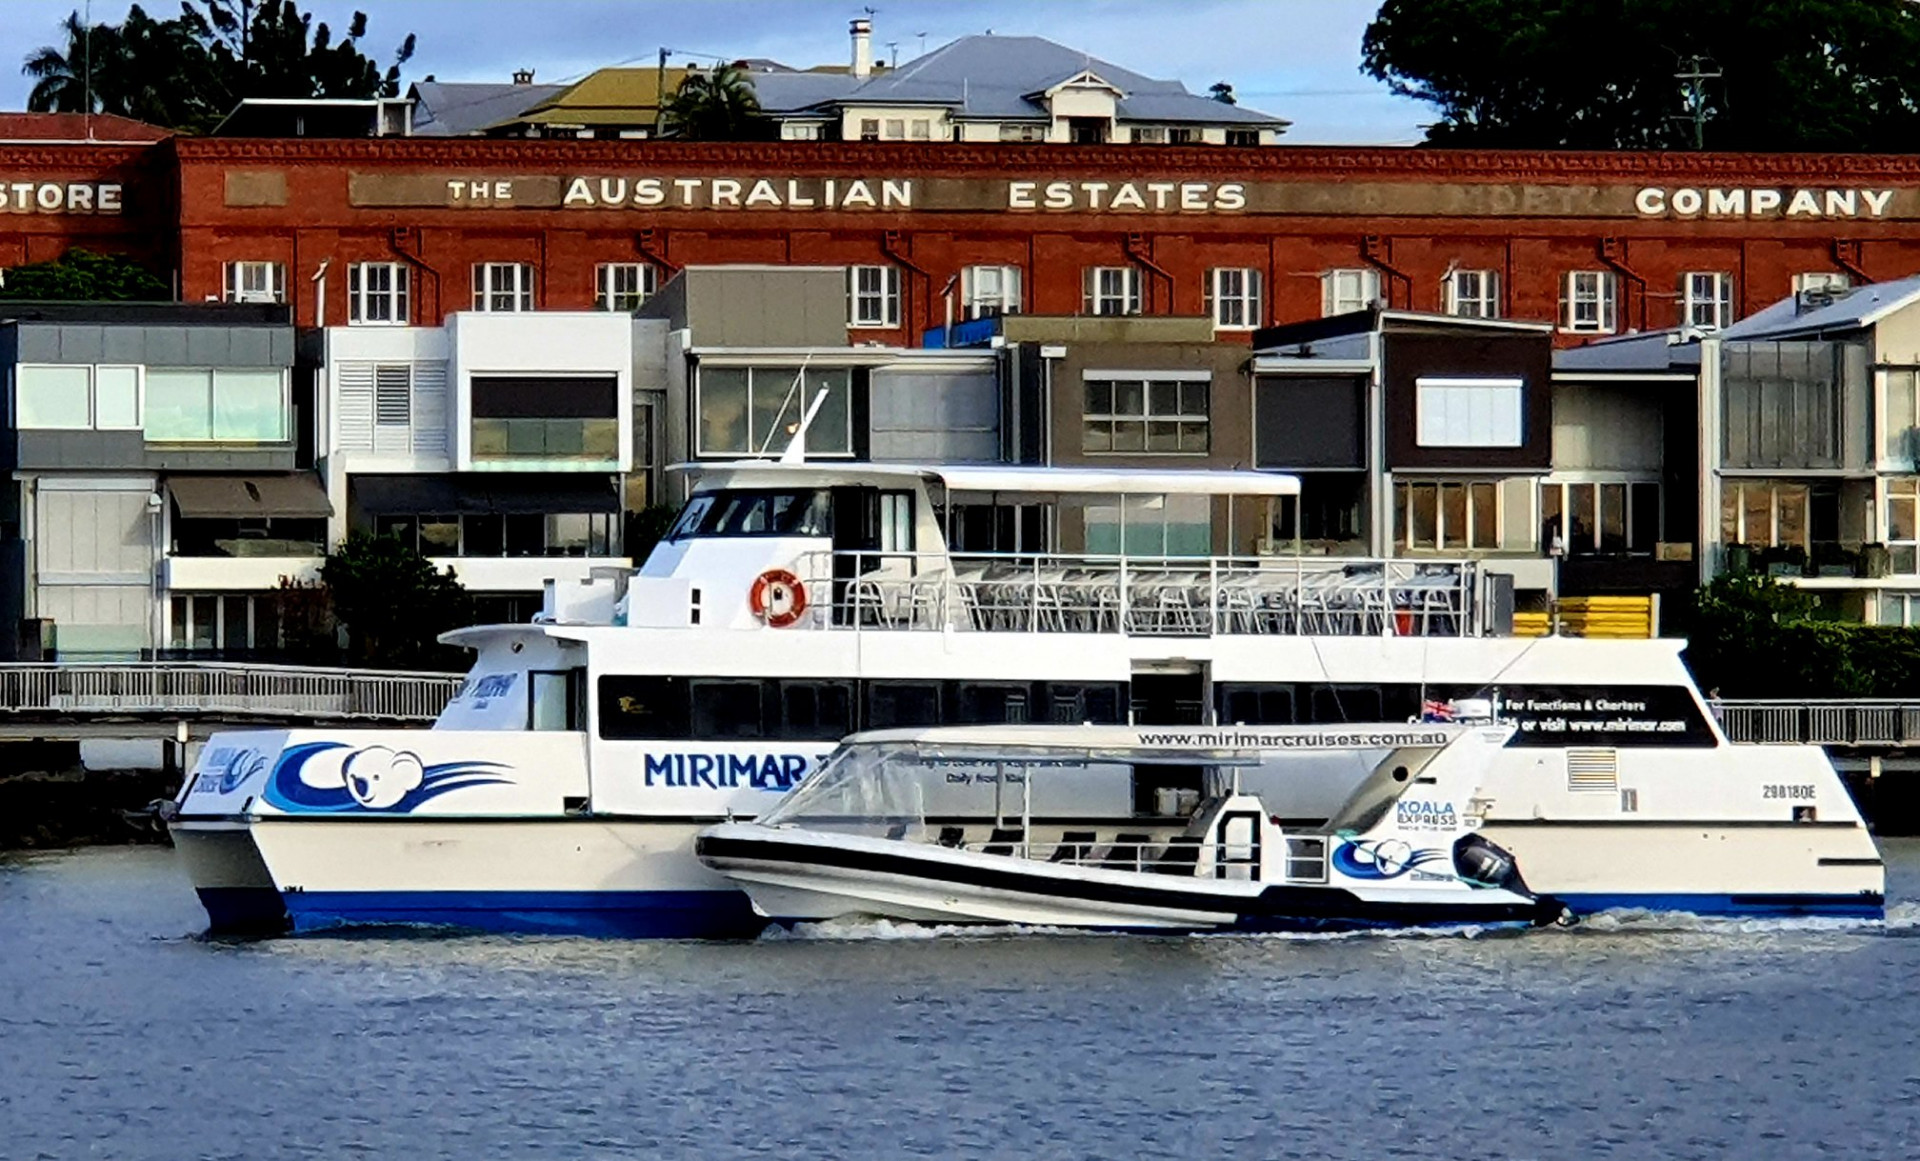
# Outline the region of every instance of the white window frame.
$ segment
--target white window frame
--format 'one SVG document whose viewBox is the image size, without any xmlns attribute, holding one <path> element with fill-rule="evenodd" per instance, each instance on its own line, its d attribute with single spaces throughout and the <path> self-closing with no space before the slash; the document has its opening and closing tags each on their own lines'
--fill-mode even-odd
<svg viewBox="0 0 1920 1161">
<path fill-rule="evenodd" d="M 1565 333 L 1599 334 L 1613 333 L 1617 330 L 1618 308 L 1617 274 L 1610 270 L 1589 270 L 1568 271 L 1563 275 L 1561 293 L 1560 328 Z"/>
<path fill-rule="evenodd" d="M 1877 594 L 1875 624 L 1911 627 L 1920 623 L 1920 591 L 1884 590 Z"/>
<path fill-rule="evenodd" d="M 515 262 L 483 262 L 472 265 L 473 311 L 487 313 L 526 313 L 534 310 L 533 296 L 534 268 L 531 264 Z M 511 306 L 496 306 L 495 301 L 504 298 L 511 302 Z"/>
<path fill-rule="evenodd" d="M 1258 329 L 1263 320 L 1263 296 L 1262 273 L 1258 268 L 1210 268 L 1205 283 L 1205 308 L 1216 331 L 1228 330 L 1237 331 Z"/>
<path fill-rule="evenodd" d="M 1426 448 L 1523 448 L 1526 438 L 1526 380 L 1512 377 L 1420 377 L 1416 379 L 1416 446 Z"/>
<path fill-rule="evenodd" d="M 9 387 L 9 419 L 16 430 L 37 431 L 138 431 L 143 429 L 145 392 L 145 367 L 138 364 L 52 364 L 26 363 L 8 369 L 7 379 Z M 58 426 L 22 425 L 19 410 L 19 393 L 21 373 L 37 370 L 77 370 L 86 372 L 86 423 Z M 102 422 L 100 404 L 100 373 L 104 370 L 129 370 L 134 374 L 134 418 L 131 424 L 110 424 Z"/>
<path fill-rule="evenodd" d="M 1082 313 L 1086 315 L 1115 317 L 1140 314 L 1142 310 L 1141 281 L 1139 267 L 1130 265 L 1116 267 L 1104 266 L 1086 267 L 1083 276 L 1083 292 Z"/>
<path fill-rule="evenodd" d="M 286 302 L 286 269 L 284 263 L 262 260 L 236 260 L 224 263 L 225 298 L 226 302 L 263 303 L 280 304 Z"/>
<path fill-rule="evenodd" d="M 1894 477 L 1883 480 L 1884 499 L 1881 508 L 1884 532 L 1883 541 L 1887 547 L 1893 574 L 1903 576 L 1920 575 L 1920 477 Z M 1905 509 L 1908 536 L 1895 537 L 1894 516 L 1896 505 Z"/>
<path fill-rule="evenodd" d="M 348 323 L 357 326 L 407 326 L 410 321 L 410 268 L 405 262 L 362 262 L 350 264 L 348 268 Z M 386 274 L 387 288 L 375 290 L 369 287 L 372 275 L 377 272 Z M 386 317 L 373 317 L 383 312 Z"/>
<path fill-rule="evenodd" d="M 1920 368 L 1912 365 L 1888 366 L 1880 371 L 1881 396 L 1877 410 L 1877 422 L 1883 467 L 1909 470 L 1920 466 Z"/>
<path fill-rule="evenodd" d="M 632 313 L 657 291 L 657 268 L 651 263 L 602 263 L 596 267 L 596 310 L 620 313 Z"/>
<path fill-rule="evenodd" d="M 1732 276 L 1725 272 L 1691 271 L 1680 274 L 1679 285 L 1680 301 L 1679 326 L 1711 330 L 1721 329 L 1733 323 Z"/>
<path fill-rule="evenodd" d="M 1380 271 L 1371 267 L 1341 268 L 1326 270 L 1321 276 L 1323 292 L 1323 317 L 1330 317 L 1366 309 L 1381 298 Z"/>
<path fill-rule="evenodd" d="M 847 280 L 848 306 L 848 326 L 853 329 L 896 329 L 900 326 L 901 306 L 901 290 L 900 267 L 892 265 L 856 265 L 848 267 Z"/>
<path fill-rule="evenodd" d="M 1021 267 L 1013 265 L 974 265 L 963 269 L 961 279 L 963 314 L 966 320 L 1020 313 L 1022 301 Z"/>
<path fill-rule="evenodd" d="M 1457 317 L 1494 319 L 1501 317 L 1500 273 L 1492 269 L 1456 269 L 1449 271 L 1443 282 L 1444 312 Z"/>
<path fill-rule="evenodd" d="M 1504 482 L 1497 478 L 1468 479 L 1402 478 L 1396 476 L 1393 481 L 1392 535 L 1394 549 L 1409 552 L 1448 552 L 1496 550 L 1504 546 Z M 1435 507 L 1433 515 L 1434 540 L 1432 544 L 1416 544 L 1411 509 L 1417 488 L 1433 488 Z M 1464 489 L 1467 528 L 1461 544 L 1448 544 L 1445 495 L 1449 488 Z M 1476 493 L 1480 488 L 1482 496 L 1491 493 L 1493 538 L 1490 544 L 1477 544 L 1474 537 L 1475 515 L 1477 510 Z"/>
</svg>

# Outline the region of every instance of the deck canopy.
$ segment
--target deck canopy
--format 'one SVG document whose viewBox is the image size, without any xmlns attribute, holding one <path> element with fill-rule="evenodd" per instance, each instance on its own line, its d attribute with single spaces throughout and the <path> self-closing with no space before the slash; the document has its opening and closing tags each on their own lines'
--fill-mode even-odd
<svg viewBox="0 0 1920 1161">
<path fill-rule="evenodd" d="M 913 480 L 939 484 L 951 492 L 1013 494 L 1037 496 L 1112 495 L 1295 496 L 1301 487 L 1296 476 L 1270 472 L 1028 466 L 1024 465 L 916 465 L 810 461 L 796 465 L 765 460 L 683 463 L 668 470 L 685 474 L 697 482 L 710 479 L 734 487 L 788 487 L 867 483 L 886 484 Z"/>
</svg>

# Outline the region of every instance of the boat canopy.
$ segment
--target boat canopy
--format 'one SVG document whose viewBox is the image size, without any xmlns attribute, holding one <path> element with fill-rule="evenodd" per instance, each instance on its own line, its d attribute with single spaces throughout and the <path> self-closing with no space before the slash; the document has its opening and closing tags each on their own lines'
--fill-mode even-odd
<svg viewBox="0 0 1920 1161">
<path fill-rule="evenodd" d="M 1295 496 L 1301 488 L 1297 476 L 1260 471 L 1096 468 L 1013 465 L 917 465 L 811 461 L 799 464 L 783 464 L 768 460 L 685 463 L 668 468 L 696 480 L 723 475 L 729 485 L 741 487 L 790 487 L 801 482 L 831 482 L 852 478 L 880 482 L 891 480 L 937 482 L 951 492 L 1014 494 L 1040 496 L 1075 495 L 1182 495 Z"/>
</svg>

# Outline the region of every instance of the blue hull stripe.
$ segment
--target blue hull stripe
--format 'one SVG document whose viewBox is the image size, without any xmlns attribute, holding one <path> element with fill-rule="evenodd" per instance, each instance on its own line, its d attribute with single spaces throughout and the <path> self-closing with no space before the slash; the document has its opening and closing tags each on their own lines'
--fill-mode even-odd
<svg viewBox="0 0 1920 1161">
<path fill-rule="evenodd" d="M 1637 910 L 1686 913 L 1714 917 L 1794 917 L 1811 916 L 1877 920 L 1885 918 L 1883 896 L 1855 894 L 1836 895 L 1818 894 L 1567 894 L 1554 896 L 1578 915 L 1611 910 Z"/>
<path fill-rule="evenodd" d="M 660 891 L 556 891 L 290 892 L 282 896 L 296 933 L 350 926 L 385 925 L 426 925 L 495 933 L 548 934 L 631 938 L 751 938 L 763 929 L 767 921 L 754 913 L 744 892 L 726 890 Z"/>
</svg>

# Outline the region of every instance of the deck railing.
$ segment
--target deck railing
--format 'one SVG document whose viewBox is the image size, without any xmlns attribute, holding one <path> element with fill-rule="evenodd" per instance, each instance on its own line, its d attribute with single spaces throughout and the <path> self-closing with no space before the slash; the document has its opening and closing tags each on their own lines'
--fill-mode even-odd
<svg viewBox="0 0 1920 1161">
<path fill-rule="evenodd" d="M 1729 740 L 1736 743 L 1775 744 L 1812 744 L 1855 747 L 1899 747 L 1920 746 L 1920 701 L 1876 700 L 1820 701 L 1802 700 L 1721 700 L 1711 704 Z"/>
<path fill-rule="evenodd" d="M 1471 636 L 1481 632 L 1475 592 L 1479 574 L 1472 562 L 1318 558 L 1148 558 L 1087 555 L 822 552 L 803 556 L 799 569 L 814 627 L 1197 636 L 1225 634 L 1379 636 Z"/>
<path fill-rule="evenodd" d="M 279 720 L 365 720 L 415 722 L 433 721 L 458 689 L 462 676 L 449 674 L 209 663 L 134 662 L 100 664 L 0 663 L 0 714 L 25 714 L 109 716 L 176 715 L 184 717 L 253 716 Z"/>
</svg>

